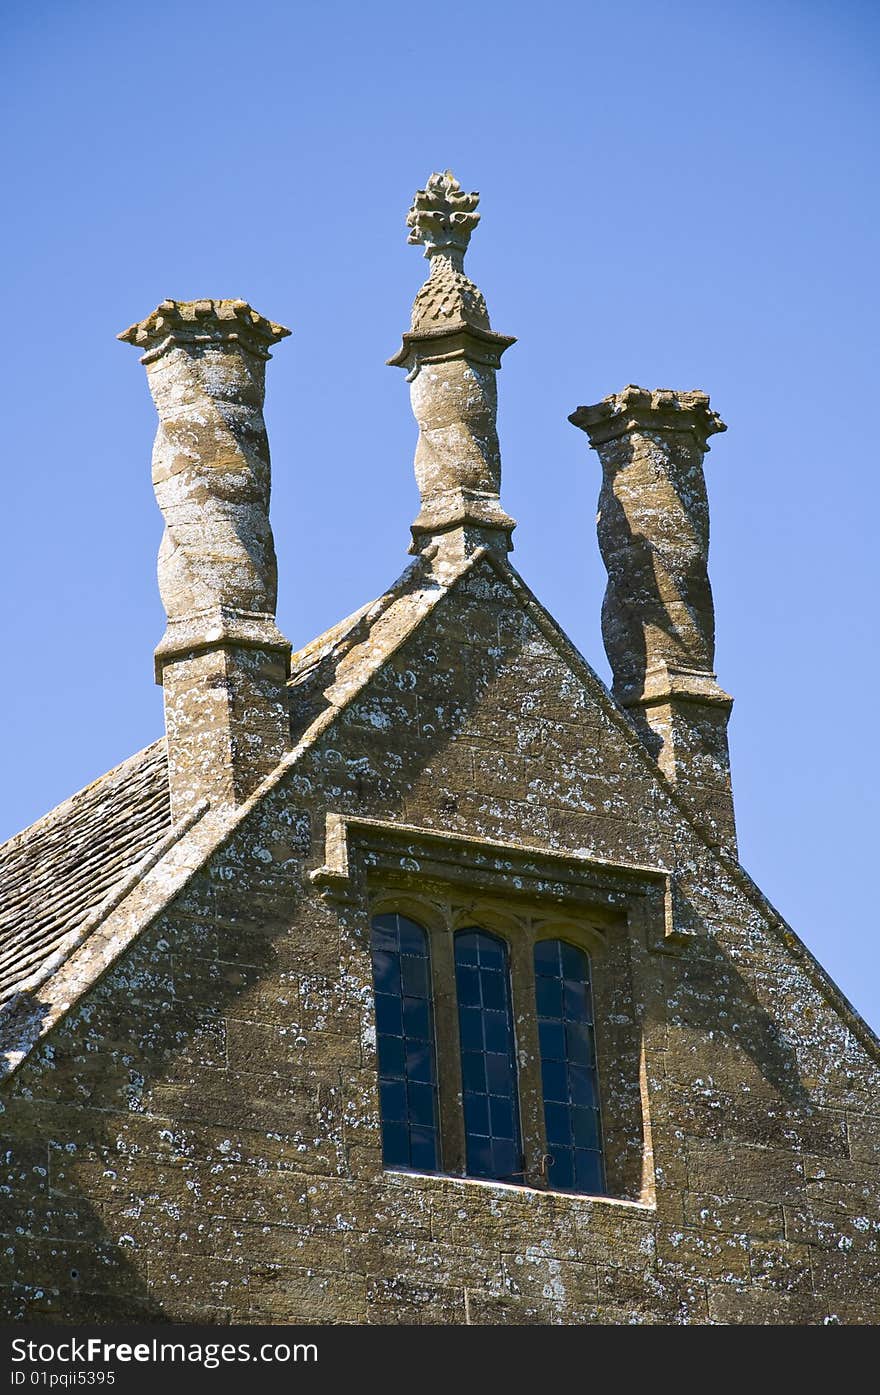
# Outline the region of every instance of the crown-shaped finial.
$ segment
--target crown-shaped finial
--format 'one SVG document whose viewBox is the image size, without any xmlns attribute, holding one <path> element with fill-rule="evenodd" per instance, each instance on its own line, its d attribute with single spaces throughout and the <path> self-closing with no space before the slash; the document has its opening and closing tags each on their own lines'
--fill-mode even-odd
<svg viewBox="0 0 880 1395">
<path fill-rule="evenodd" d="M 451 171 L 433 173 L 426 182 L 426 187 L 417 191 L 406 219 L 409 230 L 408 243 L 425 245 L 425 256 L 431 257 L 433 250 L 455 248 L 463 254 L 466 250 L 472 233 L 481 217 L 476 211 L 479 200 L 478 192 L 465 193 Z"/>
</svg>

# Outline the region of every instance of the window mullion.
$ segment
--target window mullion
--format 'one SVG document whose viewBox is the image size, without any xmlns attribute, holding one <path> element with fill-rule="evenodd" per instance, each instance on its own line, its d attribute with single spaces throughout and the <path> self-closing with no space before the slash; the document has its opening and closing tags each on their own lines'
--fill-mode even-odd
<svg viewBox="0 0 880 1395">
<path fill-rule="evenodd" d="M 526 1184 L 541 1188 L 547 1185 L 544 1159 L 547 1151 L 541 1079 L 540 1051 L 535 1010 L 535 980 L 532 936 L 519 933 L 510 942 L 511 987 L 516 1038 L 524 1170 Z"/>
<path fill-rule="evenodd" d="M 466 1153 L 461 1088 L 461 1067 L 455 979 L 454 945 L 451 927 L 431 931 L 436 1043 L 437 1047 L 440 1130 L 443 1170 L 453 1174 L 464 1174 Z"/>
</svg>

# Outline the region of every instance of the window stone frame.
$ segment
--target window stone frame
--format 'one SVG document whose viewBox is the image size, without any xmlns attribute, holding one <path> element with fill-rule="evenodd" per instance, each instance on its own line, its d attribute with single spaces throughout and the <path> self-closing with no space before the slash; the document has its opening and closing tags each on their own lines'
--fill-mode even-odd
<svg viewBox="0 0 880 1395">
<path fill-rule="evenodd" d="M 527 1187 L 548 1190 L 542 1163 L 547 1152 L 535 1001 L 534 946 L 539 939 L 566 939 L 590 955 L 607 1198 L 654 1205 L 655 1187 L 644 1039 L 652 1004 L 650 954 L 675 952 L 680 936 L 672 932 L 672 883 L 666 869 L 618 863 L 540 848 L 492 841 L 435 829 L 331 813 L 326 816 L 325 862 L 309 874 L 313 885 L 342 909 L 365 956 L 364 980 L 372 985 L 369 930 L 374 915 L 396 911 L 422 924 L 428 936 L 432 978 L 439 1103 L 442 1176 L 465 1178 L 465 1148 L 454 958 L 454 933 L 475 925 L 502 937 L 508 945 L 519 1082 L 519 1102 Z"/>
</svg>

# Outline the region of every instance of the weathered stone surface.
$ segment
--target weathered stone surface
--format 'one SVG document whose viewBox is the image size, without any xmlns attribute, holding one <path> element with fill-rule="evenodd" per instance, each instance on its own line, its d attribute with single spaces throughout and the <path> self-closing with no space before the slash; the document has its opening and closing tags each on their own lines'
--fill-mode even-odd
<svg viewBox="0 0 880 1395">
<path fill-rule="evenodd" d="M 34 991 L 74 941 L 99 923 L 104 911 L 126 888 L 167 833 L 170 817 L 165 742 L 160 740 L 103 776 L 0 848 L 0 877 L 5 891 L 0 902 L 0 1003 L 7 1004 L 16 994 Z"/>
<path fill-rule="evenodd" d="M 727 429 L 702 392 L 651 391 L 631 385 L 594 406 L 577 408 L 569 420 L 587 432 L 604 468 L 598 515 L 599 544 L 609 577 L 602 612 L 602 634 L 613 673 L 615 697 L 626 709 L 664 774 L 681 792 L 693 816 L 715 844 L 736 853 L 727 732 L 731 700 L 716 683 L 714 671 L 714 610 L 708 574 L 709 514 L 702 460 L 710 434 Z"/>
<path fill-rule="evenodd" d="M 565 663 L 493 571 L 479 567 L 466 587 L 451 593 L 385 663 L 376 693 L 408 692 L 407 674 L 421 675 L 419 713 L 402 749 L 399 724 L 365 726 L 358 721 L 328 729 L 216 853 L 217 892 L 202 873 L 139 941 L 15 1076 L 4 1119 L 11 1150 L 25 1148 L 15 1182 L 33 1195 L 21 1215 L 27 1235 L 69 1245 L 83 1235 L 107 1251 L 108 1267 L 84 1269 L 93 1312 L 168 1320 L 206 1312 L 236 1319 L 398 1322 L 675 1322 L 864 1320 L 865 1262 L 838 1248 L 819 1224 L 808 1234 L 811 1192 L 860 1217 L 878 1173 L 867 1161 L 813 1151 L 825 1112 L 823 1147 L 841 1148 L 840 1113 L 816 1108 L 798 1070 L 825 1029 L 833 1036 L 840 1022 L 832 1007 L 816 1008 L 807 1042 L 797 1036 L 798 994 L 815 990 L 788 970 L 785 1002 L 742 976 L 732 955 L 742 933 L 743 887 L 716 861 L 701 874 L 715 879 L 700 912 L 694 954 L 631 953 L 635 998 L 619 1024 L 621 1050 L 643 1016 L 647 1093 L 657 1171 L 657 1203 L 645 1206 L 381 1171 L 372 1058 L 364 1054 L 370 983 L 365 941 L 351 936 L 349 912 L 288 875 L 252 902 L 252 849 L 270 846 L 269 830 L 292 827 L 284 812 L 295 809 L 319 830 L 328 804 L 321 771 L 336 771 L 331 806 L 494 838 L 515 824 L 525 845 L 545 842 L 544 802 L 564 794 L 582 768 L 599 784 L 598 802 L 622 796 L 627 862 L 668 864 L 703 854 L 667 795 L 645 813 L 646 764 L 634 760 L 629 737 Z M 87 1311 L 67 1271 L 34 1249 L 4 1291 L 7 1310 L 35 1317 Z M 460 613 L 478 594 L 495 632 L 514 636 L 493 656 L 478 635 L 468 647 L 468 684 L 460 680 Z M 569 701 L 578 720 L 542 724 L 542 741 L 522 743 L 517 710 L 532 711 L 537 692 L 541 709 Z M 786 961 L 787 948 L 755 911 L 750 936 L 766 965 Z M 365 748 L 377 773 L 393 770 L 403 803 L 389 803 L 388 787 L 347 778 Z M 493 733 L 480 804 L 466 802 L 486 731 Z M 867 1099 L 877 1079 L 877 1066 L 853 1056 L 851 1071 Z M 229 953 L 239 924 L 245 945 L 273 946 L 270 956 Z M 542 782 L 542 804 L 520 797 L 533 765 Z M 443 812 L 435 773 L 442 763 L 445 787 L 464 803 Z M 291 854 L 318 864 L 326 853 L 309 837 Z M 784 1042 L 765 1025 L 786 1012 Z M 124 1280 L 103 1283 L 119 1254 Z M 794 1218 L 783 1235 L 782 1204 Z M 583 848 L 580 828 L 568 847 Z"/>
<path fill-rule="evenodd" d="M 469 551 L 481 544 L 508 550 L 514 522 L 500 504 L 501 459 L 496 426 L 497 401 L 496 374 L 503 351 L 516 341 L 491 330 L 485 299 L 464 271 L 464 256 L 479 215 L 475 211 L 479 195 L 463 193 L 451 171 L 430 176 L 425 189 L 418 191 L 407 219 L 410 242 L 424 245 L 431 273 L 415 299 L 410 331 L 404 335 L 402 348 L 389 363 L 408 369 L 412 408 L 420 430 L 414 466 L 421 497 L 421 511 L 413 526 L 413 552 L 442 539 L 445 546 Z"/>
<path fill-rule="evenodd" d="M 172 814 L 179 819 L 205 799 L 240 804 L 263 776 L 275 768 L 290 744 L 285 690 L 291 648 L 276 626 L 277 568 L 269 516 L 270 474 L 268 443 L 262 412 L 269 347 L 290 332 L 260 316 L 243 301 L 164 302 L 150 316 L 118 337 L 146 350 L 143 358 L 160 422 L 153 453 L 153 484 L 165 524 L 158 565 L 159 587 L 169 624 L 156 653 L 156 677 L 164 688 Z"/>
<path fill-rule="evenodd" d="M 5 941 L 11 983 L 21 986 L 35 950 L 44 977 L 0 1016 L 3 1077 L 0 1155 L 0 1312 L 8 1321 L 602 1324 L 877 1323 L 880 1273 L 880 1045 L 718 841 L 707 819 L 719 734 L 693 710 L 680 735 L 689 768 L 666 780 L 632 723 L 506 562 L 507 525 L 477 516 L 497 498 L 497 474 L 455 513 L 456 441 L 441 432 L 433 444 L 452 493 L 425 485 L 431 515 L 414 564 L 385 594 L 294 656 L 283 708 L 295 746 L 281 754 L 263 720 L 272 685 L 241 698 L 234 672 L 254 674 L 235 641 L 163 657 L 175 759 L 202 790 L 209 742 L 222 730 L 227 774 L 234 733 L 250 733 L 267 779 L 256 796 L 240 785 L 208 810 L 154 830 L 157 751 L 117 781 L 109 776 L 0 854 L 0 902 L 47 848 L 39 891 L 60 874 L 58 910 L 38 925 L 34 893 Z M 432 944 L 444 1175 L 382 1168 L 369 926 L 372 913 L 396 907 L 424 924 Z M 549 1190 L 531 956 L 536 937 L 548 931 L 589 947 L 608 1193 L 592 1196 Z M 510 946 L 526 1186 L 464 1178 L 452 933 L 483 924 Z M 418 194 L 410 225 L 433 259 L 403 355 L 421 377 L 442 350 L 456 393 L 480 341 L 498 354 L 481 297 L 457 264 L 476 219 L 475 200 L 444 175 Z M 180 355 L 184 414 L 213 354 L 236 359 L 212 408 L 232 433 L 228 469 L 259 473 L 236 432 L 249 419 L 262 462 L 256 394 L 243 417 L 227 409 L 241 387 L 242 355 L 259 360 L 276 328 L 226 302 L 167 309 L 135 333 L 159 362 Z M 677 471 L 702 469 L 700 432 L 679 460 L 674 425 L 709 413 L 702 395 L 638 402 L 645 461 L 660 462 L 660 504 Z M 698 583 L 706 545 L 697 516 L 687 614 L 658 615 L 651 644 L 683 643 L 692 661 L 711 666 L 711 613 Z M 112 896 L 57 960 L 39 958 L 75 904 L 90 913 L 104 880 Z M 264 530 L 250 604 L 275 605 Z M 650 515 L 674 555 L 685 500 Z M 110 845 L 78 875 L 71 849 L 100 838 L 103 807 Z M 147 858 L 129 884 L 128 835 Z M 205 706 L 214 678 L 228 684 L 216 708 Z M 205 474 L 210 429 L 191 478 Z M 494 427 L 487 391 L 473 399 Z"/>
</svg>

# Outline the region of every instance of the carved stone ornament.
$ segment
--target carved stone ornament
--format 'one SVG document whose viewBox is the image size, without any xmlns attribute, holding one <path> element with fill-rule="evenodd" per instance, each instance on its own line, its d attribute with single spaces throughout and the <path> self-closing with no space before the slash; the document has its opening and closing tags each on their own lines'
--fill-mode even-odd
<svg viewBox="0 0 880 1395">
<path fill-rule="evenodd" d="M 388 363 L 408 369 L 413 411 L 420 429 L 414 466 L 423 504 L 413 529 L 415 552 L 437 537 L 466 549 L 485 544 L 508 551 L 514 521 L 500 506 L 500 451 L 496 427 L 497 399 L 495 376 L 503 353 L 515 340 L 492 331 L 484 296 L 464 271 L 464 258 L 471 235 L 479 220 L 477 192 L 465 193 L 451 171 L 432 174 L 424 188 L 417 191 L 407 217 L 410 244 L 423 244 L 431 269 L 413 304 L 410 331 L 404 334 L 401 349 Z"/>
<path fill-rule="evenodd" d="M 597 519 L 598 544 L 609 576 L 602 611 L 602 634 L 612 670 L 614 696 L 630 712 L 633 723 L 661 770 L 693 805 L 695 816 L 712 842 L 735 853 L 735 827 L 731 792 L 727 724 L 733 699 L 718 684 L 714 670 L 715 613 L 708 571 L 709 509 L 703 462 L 709 436 L 727 429 L 703 391 L 648 390 L 632 384 L 594 405 L 578 407 L 569 420 L 586 433 L 600 458 L 603 472 Z"/>
<path fill-rule="evenodd" d="M 160 420 L 153 452 L 153 485 L 165 523 L 158 564 L 160 594 L 168 617 L 168 630 L 158 656 L 224 642 L 289 648 L 274 624 L 277 590 L 276 556 L 269 518 L 270 474 L 269 448 L 263 413 L 266 362 L 270 347 L 291 331 L 264 318 L 242 300 L 165 301 L 149 317 L 125 330 L 118 338 L 146 350 L 142 359 Z"/>
</svg>

